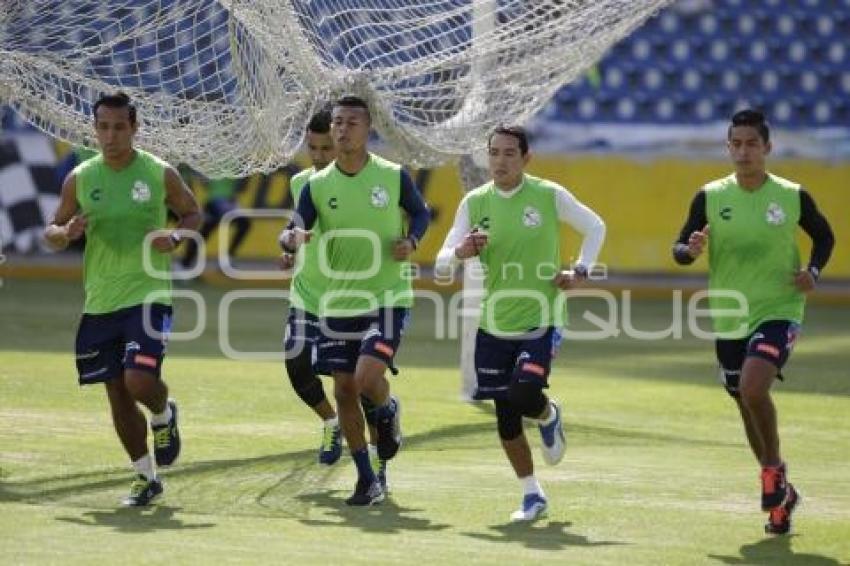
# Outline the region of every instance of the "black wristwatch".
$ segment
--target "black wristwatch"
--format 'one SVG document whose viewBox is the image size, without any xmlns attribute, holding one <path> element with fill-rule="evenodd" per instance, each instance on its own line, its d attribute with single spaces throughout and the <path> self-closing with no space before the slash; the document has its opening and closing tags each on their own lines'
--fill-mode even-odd
<svg viewBox="0 0 850 566">
<path fill-rule="evenodd" d="M 582 278 L 587 279 L 588 277 L 588 270 L 585 266 L 580 264 L 576 264 L 573 268 L 574 275 Z"/>
<path fill-rule="evenodd" d="M 179 245 L 182 241 L 182 236 L 176 231 L 172 231 L 169 237 L 175 248 L 179 246 Z"/>
<path fill-rule="evenodd" d="M 814 265 L 810 265 L 807 269 L 807 270 L 813 277 L 815 281 L 819 281 L 818 280 L 820 276 L 820 269 Z"/>
</svg>

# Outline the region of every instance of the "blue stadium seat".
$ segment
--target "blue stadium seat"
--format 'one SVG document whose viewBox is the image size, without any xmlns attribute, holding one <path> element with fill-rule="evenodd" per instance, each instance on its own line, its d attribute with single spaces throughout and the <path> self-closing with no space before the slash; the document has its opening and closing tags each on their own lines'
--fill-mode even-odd
<svg viewBox="0 0 850 566">
<path fill-rule="evenodd" d="M 727 118 L 730 113 L 744 105 L 760 106 L 772 114 L 774 124 L 790 127 L 820 126 L 847 120 L 850 88 L 850 0 L 715 0 L 699 11 L 677 11 L 675 4 L 615 46 L 599 64 L 603 79 L 597 89 L 584 80 L 563 88 L 555 99 L 571 110 L 556 115 L 567 121 L 586 121 L 595 116 L 600 120 L 665 122 L 672 113 L 680 123 L 706 123 Z M 591 113 L 585 97 L 593 95 L 596 102 Z"/>
</svg>

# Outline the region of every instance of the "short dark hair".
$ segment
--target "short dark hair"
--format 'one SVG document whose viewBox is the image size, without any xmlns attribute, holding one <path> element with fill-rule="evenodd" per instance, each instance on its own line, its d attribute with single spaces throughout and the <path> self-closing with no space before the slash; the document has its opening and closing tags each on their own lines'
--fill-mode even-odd
<svg viewBox="0 0 850 566">
<path fill-rule="evenodd" d="M 118 109 L 123 108 L 127 108 L 129 113 L 129 120 L 131 124 L 135 124 L 137 119 L 137 111 L 136 107 L 131 101 L 130 97 L 122 91 L 118 91 L 110 94 L 102 94 L 94 104 L 92 110 L 95 121 L 97 118 L 97 111 L 100 106 L 104 106 Z"/>
<path fill-rule="evenodd" d="M 732 117 L 727 133 L 727 139 L 731 137 L 731 131 L 733 127 L 745 126 L 755 128 L 758 132 L 764 143 L 769 143 L 770 137 L 769 124 L 763 112 L 755 109 L 744 109 L 735 113 Z"/>
<path fill-rule="evenodd" d="M 529 145 L 528 136 L 524 128 L 517 126 L 506 126 L 502 125 L 495 128 L 488 138 L 488 149 L 489 149 L 492 139 L 496 134 L 508 135 L 516 138 L 519 142 L 519 147 L 522 155 L 526 155 L 529 150 Z"/>
<path fill-rule="evenodd" d="M 326 134 L 330 131 L 331 117 L 330 111 L 326 109 L 323 109 L 313 114 L 307 126 L 307 131 L 312 133 L 321 134 Z"/>
<path fill-rule="evenodd" d="M 364 110 L 370 122 L 371 122 L 371 113 L 367 102 L 363 98 L 353 95 L 345 95 L 335 101 L 333 107 L 335 108 L 339 107 L 356 108 L 360 108 Z"/>
</svg>

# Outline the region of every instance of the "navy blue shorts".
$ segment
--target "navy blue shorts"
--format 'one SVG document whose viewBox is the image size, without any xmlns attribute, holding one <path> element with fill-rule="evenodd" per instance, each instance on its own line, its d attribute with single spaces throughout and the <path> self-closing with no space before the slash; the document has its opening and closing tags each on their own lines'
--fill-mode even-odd
<svg viewBox="0 0 850 566">
<path fill-rule="evenodd" d="M 138 305 L 103 314 L 82 314 L 76 338 L 76 363 L 80 385 L 103 382 L 123 375 L 125 369 L 141 370 L 159 377 L 172 324 L 172 307 L 155 303 L 147 305 Z M 149 313 L 148 329 L 145 328 L 145 308 Z"/>
<path fill-rule="evenodd" d="M 284 354 L 286 359 L 293 359 L 303 355 L 310 355 L 311 364 L 315 365 L 316 359 L 316 348 L 321 335 L 318 317 L 306 311 L 290 308 L 286 322 L 284 342 Z"/>
<path fill-rule="evenodd" d="M 756 357 L 761 358 L 775 365 L 778 370 L 782 369 L 789 357 L 800 332 L 800 325 L 795 322 L 784 320 L 765 321 L 759 325 L 751 335 L 744 339 L 730 340 L 716 340 L 716 353 L 720 368 L 720 379 L 729 394 L 734 397 L 738 397 L 740 376 L 745 359 L 749 357 Z M 777 378 L 782 379 L 781 373 L 777 372 Z"/>
<path fill-rule="evenodd" d="M 316 371 L 321 374 L 330 375 L 334 372 L 354 373 L 359 355 L 372 356 L 384 362 L 395 375 L 396 371 L 393 362 L 409 319 L 409 309 L 400 307 L 394 308 L 381 308 L 374 312 L 363 316 L 340 318 L 329 317 L 322 319 L 320 324 L 321 336 L 318 345 Z"/>
<path fill-rule="evenodd" d="M 510 386 L 514 381 L 538 384 L 542 388 L 547 388 L 552 359 L 555 357 L 561 341 L 561 332 L 553 327 L 532 331 L 524 337 L 511 338 L 497 337 L 481 329 L 477 332 L 474 358 L 477 377 L 477 389 L 474 395 L 474 399 L 506 399 Z"/>
</svg>

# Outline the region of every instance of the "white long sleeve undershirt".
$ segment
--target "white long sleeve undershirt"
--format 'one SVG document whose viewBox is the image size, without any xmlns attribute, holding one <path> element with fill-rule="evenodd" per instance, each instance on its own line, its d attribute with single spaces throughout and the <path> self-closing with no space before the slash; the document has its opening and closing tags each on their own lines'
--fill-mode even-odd
<svg viewBox="0 0 850 566">
<path fill-rule="evenodd" d="M 589 268 L 595 264 L 605 238 L 606 227 L 603 221 L 596 213 L 576 199 L 567 189 L 560 188 L 555 191 L 556 207 L 559 221 L 568 224 L 583 236 L 579 257 L 576 263 Z M 469 221 L 468 206 L 469 194 L 462 199 L 457 211 L 454 222 L 436 258 L 435 269 L 437 273 L 447 273 L 456 265 L 462 261 L 455 256 L 455 248 L 462 243 L 464 238 L 472 228 Z M 521 190 L 521 186 L 509 191 L 497 190 L 497 194 L 504 198 L 511 198 Z"/>
</svg>

